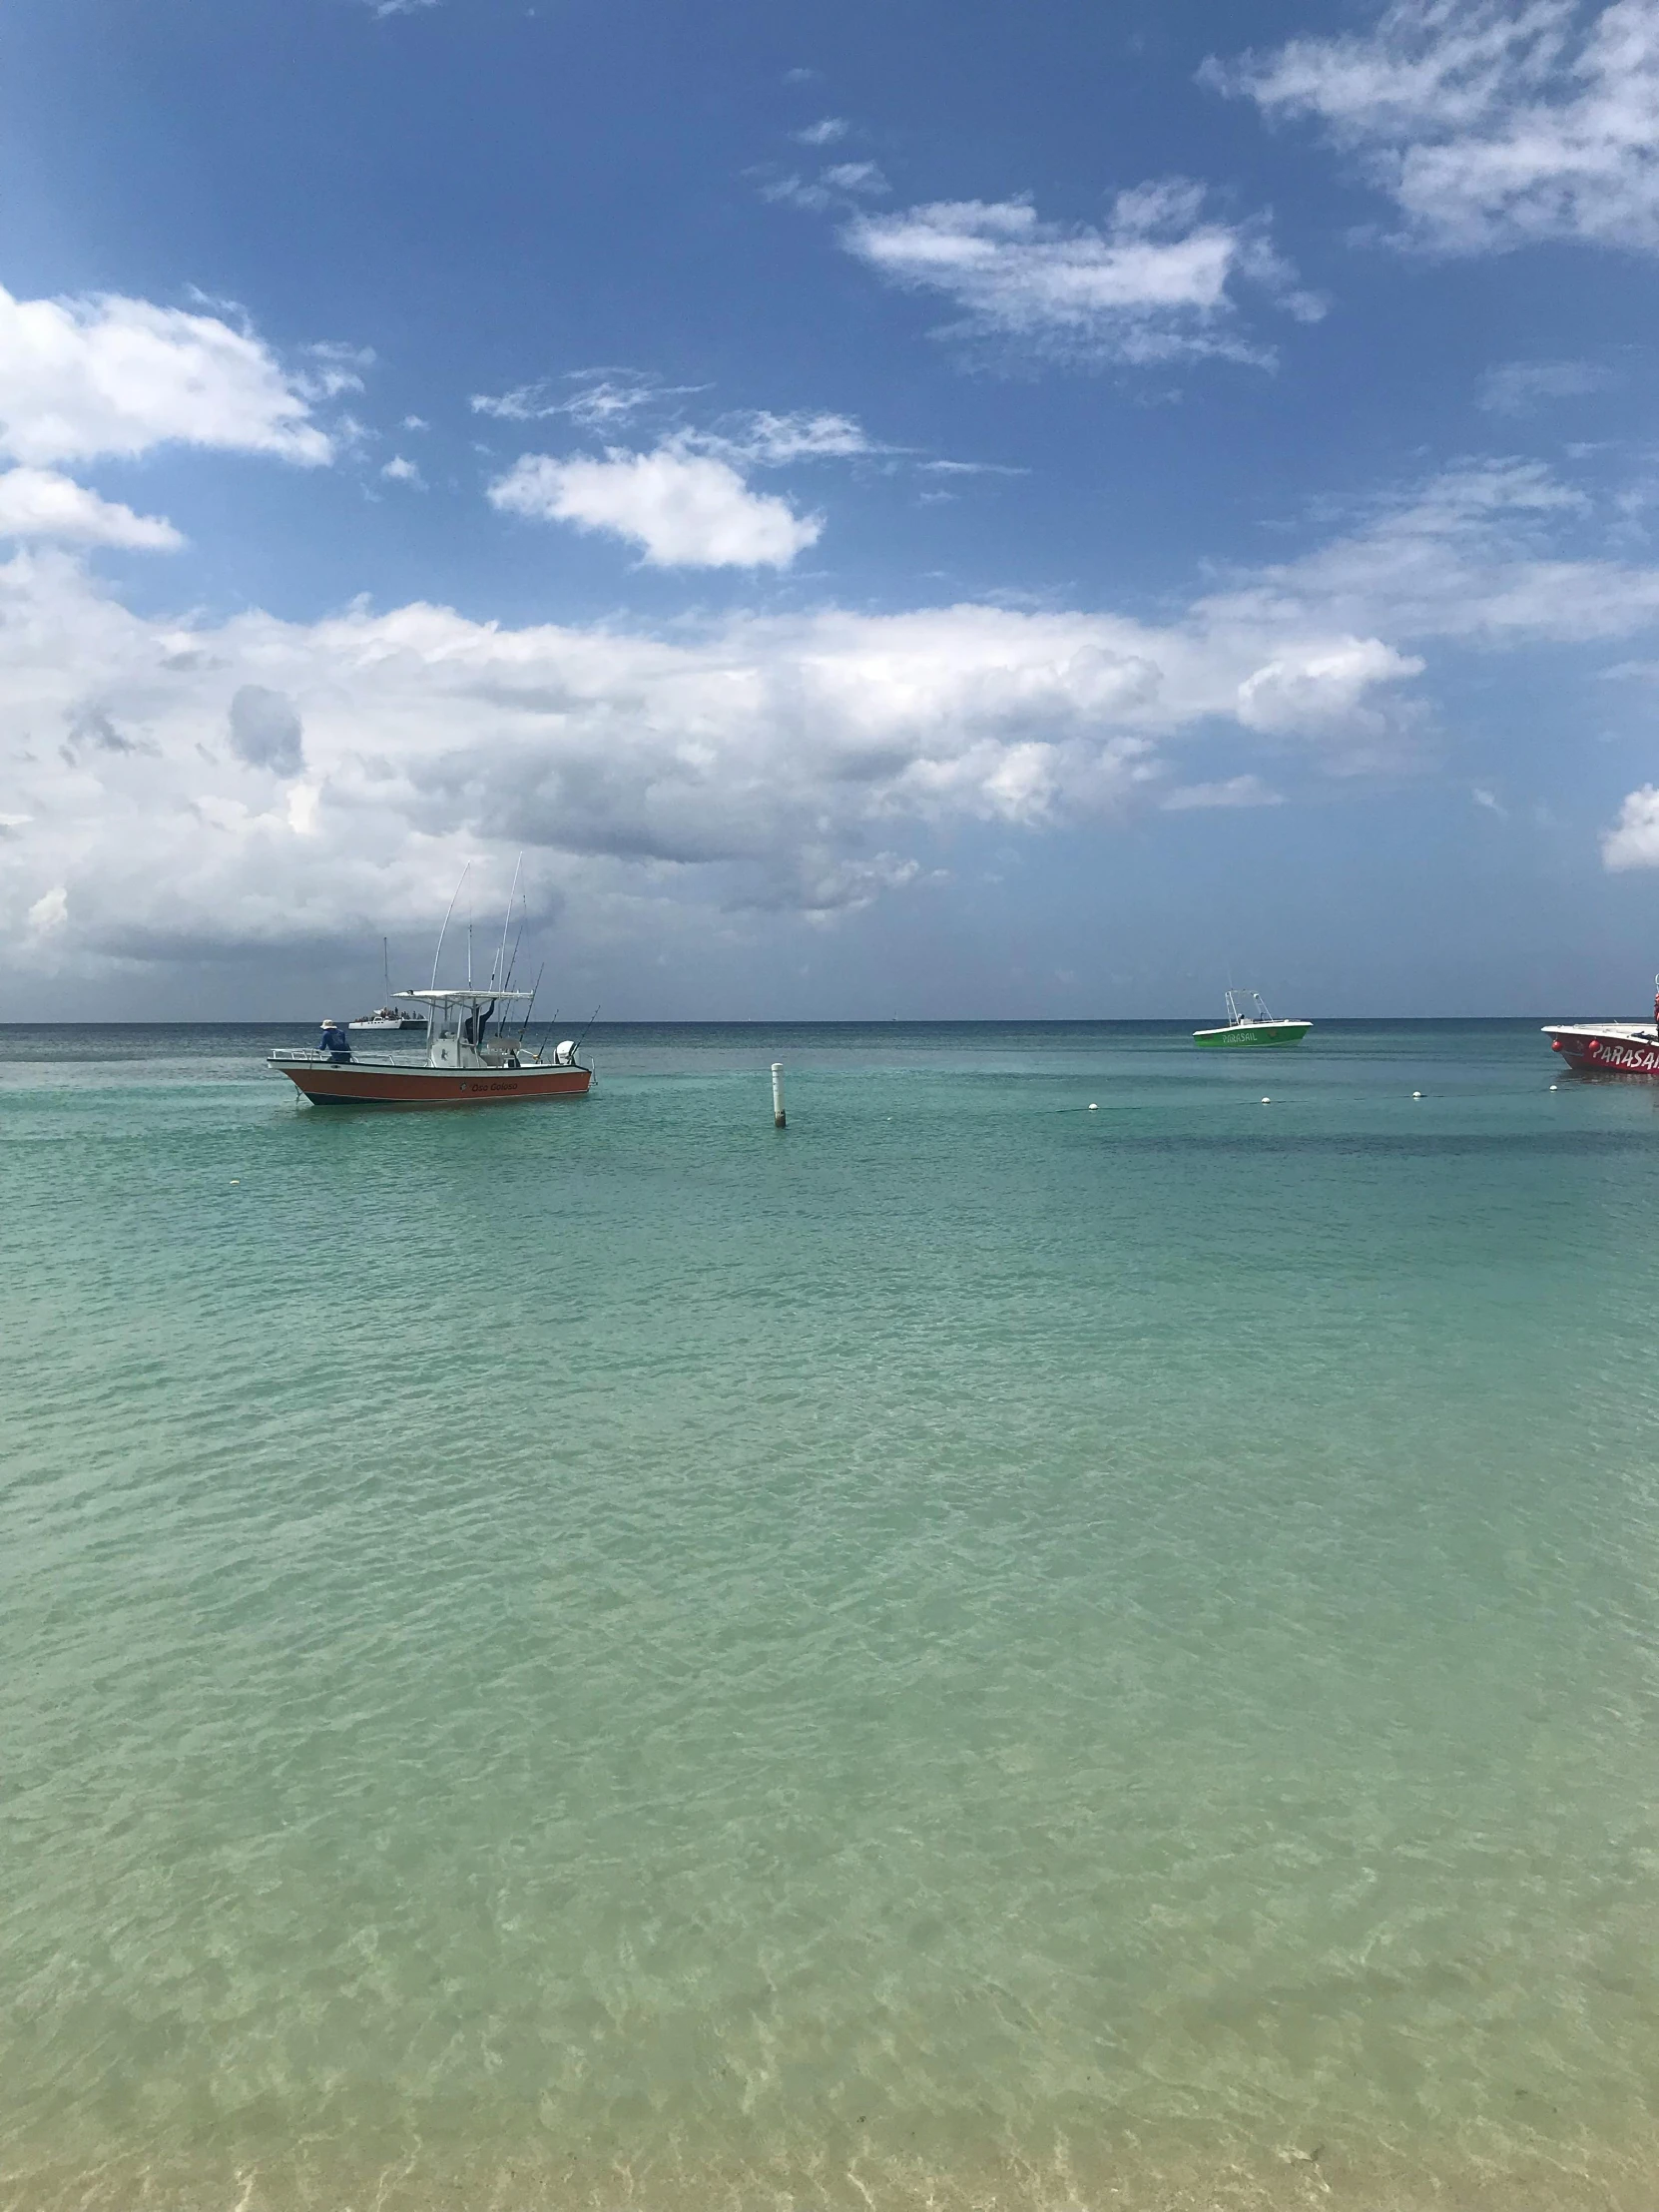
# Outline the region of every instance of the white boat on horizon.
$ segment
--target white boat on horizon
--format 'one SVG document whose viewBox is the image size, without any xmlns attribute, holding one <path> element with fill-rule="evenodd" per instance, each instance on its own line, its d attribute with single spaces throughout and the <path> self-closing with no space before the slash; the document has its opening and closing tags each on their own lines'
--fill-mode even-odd
<svg viewBox="0 0 1659 2212">
<path fill-rule="evenodd" d="M 393 992 L 389 983 L 389 941 L 382 937 L 383 973 L 386 995 L 385 1001 L 368 1015 L 350 1019 L 346 1027 L 354 1033 L 418 1030 L 426 1025 L 424 1016 L 400 1008 L 393 1002 L 399 994 Z"/>
</svg>

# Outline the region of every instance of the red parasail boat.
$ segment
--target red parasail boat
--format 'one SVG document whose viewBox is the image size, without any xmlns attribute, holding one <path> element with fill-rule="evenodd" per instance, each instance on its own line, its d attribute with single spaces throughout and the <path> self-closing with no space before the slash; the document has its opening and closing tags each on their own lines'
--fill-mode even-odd
<svg viewBox="0 0 1659 2212">
<path fill-rule="evenodd" d="M 468 986 L 460 989 L 434 988 L 397 994 L 427 1007 L 427 1051 L 425 1060 L 353 1052 L 347 1034 L 336 1022 L 324 1022 L 320 1048 L 273 1050 L 269 1061 L 314 1103 L 390 1106 L 473 1106 L 586 1095 L 593 1080 L 592 1070 L 578 1061 L 576 1043 L 567 1038 L 548 1057 L 523 1050 L 522 1034 L 490 1038 L 488 1025 L 499 1007 L 518 1002 L 530 1002 L 534 993 Z"/>
<path fill-rule="evenodd" d="M 1652 1026 L 1612 1021 L 1577 1024 L 1546 1024 L 1543 1033 L 1551 1037 L 1552 1049 L 1562 1055 L 1568 1067 L 1576 1072 L 1599 1072 L 1659 1079 L 1659 978 L 1656 978 L 1654 1017 Z"/>
</svg>

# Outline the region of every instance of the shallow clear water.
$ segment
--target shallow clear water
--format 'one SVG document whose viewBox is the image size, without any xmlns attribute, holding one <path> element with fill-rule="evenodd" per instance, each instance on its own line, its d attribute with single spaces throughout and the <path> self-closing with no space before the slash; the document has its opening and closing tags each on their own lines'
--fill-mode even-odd
<svg viewBox="0 0 1659 2212">
<path fill-rule="evenodd" d="M 1653 1357 L 1659 1278 L 1659 1089 L 1560 1080 L 1534 1024 L 1322 1025 L 1298 1052 L 1221 1058 L 1153 1026 L 600 1030 L 591 1100 L 472 1116 L 316 1112 L 259 1064 L 276 1032 L 0 1030 L 0 2203 L 10 2206 L 934 2205 L 1650 2205 L 1659 2181 L 1659 1513 Z M 772 1130 L 767 1063 L 788 1062 L 790 1129 Z"/>
</svg>

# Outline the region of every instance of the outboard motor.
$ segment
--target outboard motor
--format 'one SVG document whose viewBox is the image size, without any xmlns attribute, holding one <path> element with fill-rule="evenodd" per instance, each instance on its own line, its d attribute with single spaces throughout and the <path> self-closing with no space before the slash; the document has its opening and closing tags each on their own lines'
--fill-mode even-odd
<svg viewBox="0 0 1659 2212">
<path fill-rule="evenodd" d="M 576 1042 L 572 1039 L 561 1040 L 555 1049 L 554 1059 L 556 1065 L 568 1067 L 576 1065 Z"/>
</svg>

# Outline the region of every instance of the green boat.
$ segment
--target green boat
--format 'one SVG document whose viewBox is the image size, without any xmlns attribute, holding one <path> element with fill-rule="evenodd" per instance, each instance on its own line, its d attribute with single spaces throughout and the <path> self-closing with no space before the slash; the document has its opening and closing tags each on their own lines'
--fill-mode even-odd
<svg viewBox="0 0 1659 2212">
<path fill-rule="evenodd" d="M 1258 992 L 1250 994 L 1256 1013 L 1241 1013 L 1236 992 L 1230 990 L 1225 994 L 1229 1018 L 1224 1026 L 1194 1031 L 1193 1036 L 1196 1045 L 1217 1047 L 1273 1047 L 1299 1044 L 1313 1026 L 1310 1021 L 1273 1018 Z"/>
</svg>

